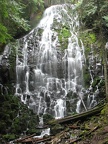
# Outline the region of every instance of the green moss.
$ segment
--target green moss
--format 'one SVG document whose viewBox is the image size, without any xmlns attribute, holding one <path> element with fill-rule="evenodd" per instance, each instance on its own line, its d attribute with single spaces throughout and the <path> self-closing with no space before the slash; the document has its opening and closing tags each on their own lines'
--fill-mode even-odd
<svg viewBox="0 0 108 144">
<path fill-rule="evenodd" d="M 37 129 L 35 127 L 31 129 L 28 129 L 26 133 L 29 134 L 34 134 L 35 132 L 36 135 L 40 135 L 41 133 L 41 131 Z"/>
<path fill-rule="evenodd" d="M 108 115 L 108 105 L 107 103 L 103 109 L 102 108 L 101 114 L 103 115 L 108 116 L 107 113 Z"/>
<path fill-rule="evenodd" d="M 39 122 L 39 119 L 37 115 L 33 113 L 33 111 L 29 109 L 28 108 L 27 106 L 20 102 L 20 101 L 16 96 L 10 95 L 4 95 L 6 96 L 1 95 L 0 98 L 3 101 L 1 102 L 0 100 L 0 108 L 2 111 L 0 113 L 0 133 L 3 137 L 4 135 L 6 136 L 2 138 L 6 141 L 8 141 L 15 138 L 20 137 L 20 134 L 26 132 L 29 134 L 36 132 L 37 132 L 37 130 L 36 128 Z M 13 135 L 14 133 L 14 137 Z"/>
<path fill-rule="evenodd" d="M 90 74 L 88 70 L 88 67 L 86 65 L 83 69 L 83 78 L 85 87 L 88 88 L 90 85 L 91 78 Z"/>
<path fill-rule="evenodd" d="M 3 138 L 6 140 L 11 141 L 9 140 L 14 140 L 16 136 L 14 135 L 16 134 L 5 134 L 7 135 L 3 135 Z"/>
<path fill-rule="evenodd" d="M 58 33 L 58 39 L 61 46 L 61 50 L 67 49 L 68 43 L 68 39 L 71 35 L 69 26 L 65 24 L 64 25 L 60 23 L 59 24 L 55 18 L 52 28 L 53 29 Z"/>
<path fill-rule="evenodd" d="M 90 47 L 86 47 L 85 50 L 85 54 L 86 56 L 90 53 L 91 49 Z"/>
<path fill-rule="evenodd" d="M 84 31 L 80 32 L 79 39 L 81 39 L 82 40 L 85 47 L 85 52 L 86 58 L 89 53 L 90 53 L 91 49 L 91 45 L 93 45 L 95 47 L 96 40 L 96 36 L 95 33 L 91 32 L 93 31 L 86 30 L 82 30 Z"/>
<path fill-rule="evenodd" d="M 45 124 L 48 124 L 49 121 L 54 120 L 54 117 L 52 115 L 48 114 L 44 114 L 43 116 L 43 120 Z"/>
<path fill-rule="evenodd" d="M 63 27 L 59 30 L 58 31 L 58 38 L 61 45 L 61 49 L 63 50 L 67 48 L 68 44 L 68 39 L 71 35 L 70 30 L 68 27 L 64 26 L 61 26 Z"/>
<path fill-rule="evenodd" d="M 69 38 L 71 35 L 69 28 L 65 26 L 63 26 L 59 34 L 60 39 L 61 38 Z M 60 37 L 60 36 L 61 36 L 62 37 Z"/>
<path fill-rule="evenodd" d="M 80 39 L 82 39 L 82 41 L 83 41 L 85 45 L 89 45 L 95 43 L 96 41 L 96 37 L 95 33 L 94 33 L 91 31 L 87 30 L 83 30 L 83 32 L 80 32 Z"/>
<path fill-rule="evenodd" d="M 96 41 L 96 37 L 95 33 L 91 32 L 89 33 L 90 43 L 95 43 Z"/>
</svg>

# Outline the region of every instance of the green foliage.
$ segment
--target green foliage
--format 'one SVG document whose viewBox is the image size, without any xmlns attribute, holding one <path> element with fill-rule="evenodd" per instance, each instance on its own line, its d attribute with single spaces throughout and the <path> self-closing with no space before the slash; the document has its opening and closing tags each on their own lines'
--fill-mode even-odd
<svg viewBox="0 0 108 144">
<path fill-rule="evenodd" d="M 15 37 L 21 33 L 25 33 L 24 32 L 29 30 L 30 28 L 29 21 L 27 20 L 30 20 L 31 15 L 38 10 L 43 6 L 43 0 L 30 0 L 32 1 L 24 0 L 26 1 L 22 0 L 0 0 L 0 43 L 8 43 L 8 40 L 12 39 L 12 37 Z"/>
<path fill-rule="evenodd" d="M 105 24 L 108 28 L 108 14 L 107 16 L 103 16 L 104 22 L 105 20 Z"/>
<path fill-rule="evenodd" d="M 35 13 L 36 14 L 39 12 L 41 12 L 39 11 L 43 9 L 43 0 L 33 0 L 29 1 L 31 0 L 27 0 L 25 1 L 21 1 L 23 2 L 25 6 L 24 10 L 25 14 L 24 12 L 23 15 L 26 19 L 30 20 L 31 19 L 33 14 Z"/>
<path fill-rule="evenodd" d="M 104 40 L 106 37 L 107 39 L 108 31 L 108 15 L 106 15 L 108 11 L 108 1 L 106 0 L 103 1 L 103 0 L 98 1 L 98 0 L 97 1 L 93 0 L 82 0 L 81 3 L 78 8 L 79 10 L 79 14 L 82 21 L 85 25 L 85 26 L 87 29 L 91 29 L 97 36 L 99 39 Z"/>
<path fill-rule="evenodd" d="M 90 32 L 87 30 L 83 31 L 80 35 L 80 37 L 83 41 L 85 46 L 89 46 L 87 45 L 91 46 L 90 45 L 95 43 L 96 41 L 96 37 L 95 33 L 91 32 Z"/>
<path fill-rule="evenodd" d="M 71 34 L 68 28 L 67 27 L 63 27 L 60 32 L 59 36 L 62 38 L 67 38 L 71 36 Z"/>
<path fill-rule="evenodd" d="M 106 103 L 106 105 L 104 107 L 101 111 L 101 118 L 102 122 L 106 125 L 107 124 L 108 126 L 108 103 Z"/>
<path fill-rule="evenodd" d="M 8 32 L 7 28 L 0 23 L 0 43 L 6 43 L 6 40 L 7 42 L 10 38 L 11 40 L 11 37 L 8 33 Z"/>
<path fill-rule="evenodd" d="M 101 111 L 101 114 L 107 116 L 108 117 L 107 113 L 108 115 L 108 105 L 107 103 Z"/>
<path fill-rule="evenodd" d="M 15 134 L 5 134 L 7 135 L 3 135 L 3 139 L 7 140 L 11 141 L 9 140 L 14 140 L 15 138 Z"/>
<path fill-rule="evenodd" d="M 98 6 L 94 5 L 94 1 L 88 1 L 90 2 L 86 2 L 85 9 L 85 15 L 88 16 L 94 15 L 96 13 L 97 7 Z M 85 2 L 84 0 L 83 3 Z"/>
<path fill-rule="evenodd" d="M 38 116 L 34 114 L 32 110 L 28 109 L 27 106 L 20 102 L 20 100 L 16 97 L 12 95 L 0 95 L 0 110 L 1 108 L 0 115 L 0 134 L 3 136 L 1 137 L 7 141 L 14 139 L 20 136 L 20 134 L 26 131 L 29 135 L 30 134 L 35 131 L 36 133 L 36 127 L 38 124 L 39 120 Z"/>
<path fill-rule="evenodd" d="M 81 33 L 80 31 L 79 39 L 81 39 L 82 40 L 85 47 L 85 53 L 86 57 L 90 52 L 91 50 L 91 46 L 92 44 L 95 48 L 97 37 L 96 39 L 96 34 L 89 29 L 85 30 L 84 29 Z"/>
<path fill-rule="evenodd" d="M 25 30 L 28 30 L 29 29 L 29 25 L 28 25 L 26 20 L 24 18 L 23 19 L 21 15 L 23 10 L 23 7 L 20 2 L 18 2 L 14 0 L 10 1 L 12 0 L 7 0 L 3 1 L 0 1 L 0 14 L 1 12 L 0 19 L 0 29 L 1 33 L 3 31 L 2 35 L 0 35 L 1 43 L 6 43 L 8 38 L 9 39 L 12 37 L 10 36 L 14 36 L 14 35 L 16 31 L 15 29 L 14 31 L 14 26 L 16 30 L 17 29 L 21 29 L 21 28 Z M 14 33 L 10 31 L 12 31 L 12 28 L 14 32 L 15 31 Z"/>
<path fill-rule="evenodd" d="M 96 37 L 94 33 L 89 33 L 89 36 L 91 43 L 95 43 L 96 41 Z"/>
<path fill-rule="evenodd" d="M 58 38 L 62 48 L 62 50 L 66 49 L 68 44 L 68 39 L 71 35 L 69 28 L 65 26 L 64 26 L 59 30 L 58 31 Z"/>
</svg>

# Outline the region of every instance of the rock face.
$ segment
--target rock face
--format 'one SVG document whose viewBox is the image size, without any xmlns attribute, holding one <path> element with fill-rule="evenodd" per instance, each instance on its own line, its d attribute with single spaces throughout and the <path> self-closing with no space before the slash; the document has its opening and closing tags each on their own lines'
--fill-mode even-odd
<svg viewBox="0 0 108 144">
<path fill-rule="evenodd" d="M 78 41 L 77 32 L 79 24 L 77 13 L 72 14 L 72 11 L 75 7 L 72 5 L 65 4 L 63 5 L 55 5 L 48 8 L 45 12 L 42 19 L 36 28 L 23 38 L 19 40 L 18 50 L 20 53 L 20 55 L 17 55 L 17 63 L 16 67 L 17 71 L 17 77 L 16 94 L 20 97 L 23 102 L 28 104 L 34 111 L 40 115 L 42 114 L 49 113 L 53 115 L 54 117 L 58 118 L 63 117 L 68 114 L 68 110 L 66 110 L 66 103 L 69 103 L 68 107 L 70 107 L 74 104 L 73 108 L 70 108 L 70 112 L 74 111 L 75 113 L 77 107 L 77 102 L 80 100 L 80 104 L 82 100 L 79 98 L 80 91 L 81 93 L 83 86 L 82 80 L 83 82 L 83 73 L 82 69 L 84 61 L 84 55 L 82 45 L 80 48 Z M 76 95 L 70 96 L 70 99 L 75 99 L 70 102 L 69 98 L 67 98 L 68 93 L 77 93 Z M 83 109 L 87 109 L 83 101 L 83 103 Z M 77 112 L 79 112 L 79 107 L 77 108 Z"/>
<path fill-rule="evenodd" d="M 101 99 L 105 97 L 105 89 L 104 74 L 102 60 L 99 56 L 99 54 L 94 52 L 95 50 L 95 48 L 91 47 L 90 51 L 87 55 L 86 58 L 87 56 L 86 61 L 87 59 L 86 64 L 84 70 L 84 82 L 86 87 L 88 87 L 88 89 L 87 89 L 89 93 L 87 93 L 91 96 L 92 95 L 94 95 L 94 96 L 98 102 L 99 99 Z"/>
<path fill-rule="evenodd" d="M 12 55 L 10 57 L 11 52 L 10 48 L 7 46 L 6 46 L 3 53 L 0 55 L 0 88 L 1 86 L 0 90 L 1 94 L 14 94 L 15 90 L 15 79 L 16 81 L 15 75 L 16 71 L 15 73 L 15 57 L 13 58 Z M 10 60 L 11 60 L 11 58 L 13 62 L 12 64 Z"/>
<path fill-rule="evenodd" d="M 73 12 L 76 6 L 65 4 L 61 5 L 55 5 L 47 8 L 38 26 L 34 29 L 27 35 L 18 41 L 19 44 L 17 48 L 20 55 L 17 55 L 16 64 L 17 76 L 16 93 L 21 99 L 21 100 L 31 108 L 39 115 L 49 113 L 57 118 L 63 117 L 70 114 L 79 113 L 92 108 L 99 102 L 103 89 L 99 90 L 104 86 L 103 79 L 103 73 L 101 61 L 98 57 L 98 55 L 94 53 L 92 47 L 86 58 L 84 52 L 86 48 L 84 48 L 83 44 L 78 36 L 79 32 L 79 27 L 80 27 L 77 13 Z"/>
</svg>

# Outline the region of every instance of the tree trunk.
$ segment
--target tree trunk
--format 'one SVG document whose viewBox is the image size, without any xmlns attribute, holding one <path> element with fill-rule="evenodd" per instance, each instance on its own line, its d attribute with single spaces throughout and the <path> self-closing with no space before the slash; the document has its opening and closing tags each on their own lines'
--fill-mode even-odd
<svg viewBox="0 0 108 144">
<path fill-rule="evenodd" d="M 108 41 L 105 46 L 104 57 L 104 73 L 105 81 L 106 95 L 107 103 L 108 101 L 108 66 L 107 62 L 108 58 L 107 59 L 108 47 Z"/>
</svg>

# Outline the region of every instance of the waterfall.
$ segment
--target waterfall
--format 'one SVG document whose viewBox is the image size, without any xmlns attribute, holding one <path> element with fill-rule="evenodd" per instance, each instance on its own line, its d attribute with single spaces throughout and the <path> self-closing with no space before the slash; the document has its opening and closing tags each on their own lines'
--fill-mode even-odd
<svg viewBox="0 0 108 144">
<path fill-rule="evenodd" d="M 41 20 L 37 26 L 29 34 L 22 38 L 18 40 L 18 44 L 16 62 L 16 73 L 17 77 L 16 90 L 16 95 L 20 97 L 23 102 L 28 105 L 29 108 L 33 109 L 36 114 L 40 115 L 49 113 L 56 118 L 61 118 L 70 113 L 74 113 L 83 111 L 87 110 L 86 102 L 85 104 L 84 99 L 84 92 L 85 90 L 83 84 L 83 68 L 85 61 L 84 51 L 84 47 L 82 43 L 78 38 L 79 30 L 79 25 L 78 16 L 76 12 L 74 11 L 75 7 L 74 5 L 63 4 L 61 5 L 55 5 L 50 7 L 46 9 Z M 60 28 L 62 32 L 62 27 L 68 27 L 70 34 L 67 40 L 67 45 L 63 51 L 59 38 L 59 34 L 58 32 Z"/>
</svg>

